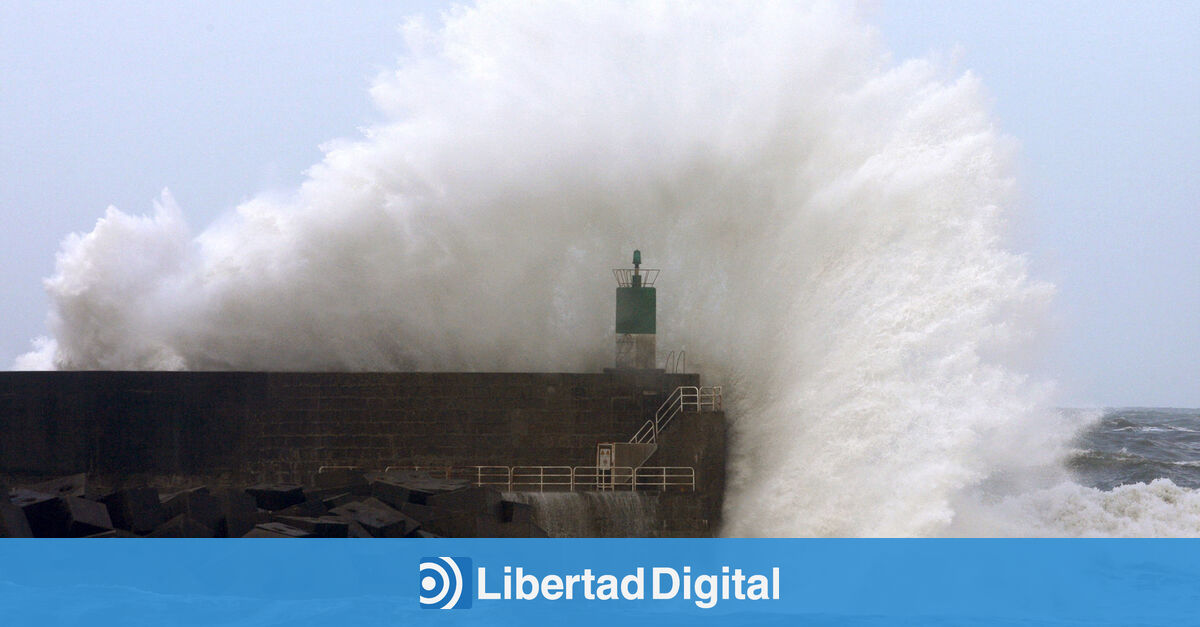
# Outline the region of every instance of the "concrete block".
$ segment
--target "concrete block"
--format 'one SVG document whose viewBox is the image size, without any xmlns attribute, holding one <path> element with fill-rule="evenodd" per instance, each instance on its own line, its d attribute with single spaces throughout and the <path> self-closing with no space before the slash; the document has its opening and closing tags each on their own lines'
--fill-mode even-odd
<svg viewBox="0 0 1200 627">
<path fill-rule="evenodd" d="M 164 522 L 167 518 L 160 502 L 157 489 L 153 488 L 132 488 L 117 491 L 102 498 L 101 502 L 106 505 L 114 527 L 140 534 L 151 532 Z"/>
<path fill-rule="evenodd" d="M 241 537 L 256 525 L 264 520 L 258 513 L 255 499 L 244 491 L 229 489 L 214 492 L 214 496 L 219 499 L 222 515 L 222 519 L 216 531 L 219 536 L 234 538 Z"/>
<path fill-rule="evenodd" d="M 492 516 L 499 522 L 501 516 L 501 506 L 502 496 L 498 490 L 488 487 L 470 487 L 428 496 L 425 500 L 425 504 L 435 508 L 454 511 L 465 511 L 486 514 Z"/>
<path fill-rule="evenodd" d="M 364 497 L 351 493 L 342 493 L 324 498 L 322 502 L 328 510 L 348 503 L 360 500 Z"/>
<path fill-rule="evenodd" d="M 467 480 L 451 480 L 415 477 L 407 479 L 390 479 L 395 483 L 404 486 L 409 492 L 409 501 L 418 504 L 426 504 L 429 497 L 446 492 L 468 488 L 472 485 Z"/>
<path fill-rule="evenodd" d="M 309 517 L 317 517 L 325 515 L 328 511 L 328 507 L 320 500 L 309 497 L 304 502 L 284 508 L 274 513 L 285 515 Z"/>
<path fill-rule="evenodd" d="M 443 537 L 479 537 L 476 519 L 480 514 L 472 512 L 437 510 L 437 515 L 422 524 L 422 528 Z"/>
<path fill-rule="evenodd" d="M 400 511 L 423 524 L 428 521 L 437 518 L 440 514 L 440 510 L 431 507 L 410 502 L 402 505 Z"/>
<path fill-rule="evenodd" d="M 544 538 L 548 537 L 547 532 L 533 522 L 524 522 L 502 523 L 492 529 L 498 534 L 494 537 L 513 538 Z"/>
<path fill-rule="evenodd" d="M 279 515 L 272 515 L 272 522 L 278 522 L 307 531 L 315 537 L 324 538 L 344 538 L 348 537 L 350 521 L 334 516 L 324 516 L 314 517 Z"/>
<path fill-rule="evenodd" d="M 178 496 L 186 494 L 194 494 L 213 495 L 207 486 L 198 486 L 200 487 L 191 488 L 174 492 L 164 493 L 160 493 L 159 497 L 160 501 L 165 507 L 166 503 Z"/>
<path fill-rule="evenodd" d="M 351 494 L 360 497 L 366 497 L 371 496 L 371 489 L 369 484 L 365 484 L 360 486 L 350 486 L 327 488 L 305 489 L 304 493 L 307 498 L 313 498 L 324 501 L 330 498 L 344 494 Z"/>
<path fill-rule="evenodd" d="M 214 536 L 214 531 L 186 514 L 180 514 L 162 524 L 146 536 L 152 538 L 210 538 Z"/>
<path fill-rule="evenodd" d="M 474 527 L 468 534 L 462 537 L 477 537 L 490 538 L 509 537 L 506 532 L 511 525 L 506 525 L 500 522 L 498 516 L 481 513 L 475 513 L 474 518 Z"/>
<path fill-rule="evenodd" d="M 275 522 L 260 523 L 241 537 L 248 538 L 298 538 L 313 537 L 310 532 L 283 523 Z"/>
<path fill-rule="evenodd" d="M 88 538 L 141 538 L 142 536 L 132 532 L 121 529 L 113 529 L 86 536 Z"/>
<path fill-rule="evenodd" d="M 216 532 L 220 531 L 225 516 L 220 499 L 208 493 L 207 488 L 197 488 L 172 495 L 162 502 L 162 507 L 166 518 L 172 518 L 182 514 L 186 514 L 193 519 Z"/>
<path fill-rule="evenodd" d="M 69 496 L 87 498 L 89 494 L 88 490 L 87 477 L 84 472 L 52 479 L 32 485 L 25 486 L 28 490 L 50 494 L 56 496 Z"/>
<path fill-rule="evenodd" d="M 346 504 L 330 511 L 331 514 L 358 523 L 375 537 L 389 537 L 396 538 L 403 537 L 408 533 L 420 526 L 419 522 L 392 508 L 372 497 L 365 500 Z"/>
<path fill-rule="evenodd" d="M 373 536 L 359 523 L 352 521 L 348 521 L 348 525 L 347 538 L 373 538 Z"/>
<path fill-rule="evenodd" d="M 223 511 L 234 511 L 246 513 L 251 513 L 256 512 L 258 508 L 257 503 L 254 497 L 242 490 L 231 488 L 212 491 L 212 495 L 220 500 Z"/>
<path fill-rule="evenodd" d="M 405 503 L 409 502 L 410 490 L 401 484 L 384 479 L 380 479 L 370 482 L 370 494 L 391 507 L 398 509 Z"/>
<path fill-rule="evenodd" d="M 301 486 L 289 484 L 258 484 L 247 489 L 246 493 L 252 496 L 255 500 L 257 507 L 271 511 L 280 510 L 296 504 L 302 503 L 306 500 Z"/>
<path fill-rule="evenodd" d="M 40 503 L 54 500 L 56 496 L 23 488 L 15 488 L 10 491 L 9 498 L 11 503 L 23 509 L 29 506 Z"/>
<path fill-rule="evenodd" d="M 33 534 L 25 514 L 21 507 L 13 504 L 8 500 L 7 493 L 1 493 L 5 495 L 0 500 L 0 538 L 31 538 Z"/>
<path fill-rule="evenodd" d="M 65 496 L 44 500 L 39 500 L 22 508 L 35 537 L 82 537 L 105 531 L 113 528 L 107 508 L 104 504 L 73 496 Z"/>
<path fill-rule="evenodd" d="M 501 502 L 501 521 L 507 523 L 525 523 L 534 521 L 532 515 L 533 509 L 529 504 L 505 500 Z"/>
<path fill-rule="evenodd" d="M 418 529 L 408 536 L 412 538 L 441 538 L 442 536 L 432 533 L 423 529 Z"/>
<path fill-rule="evenodd" d="M 426 524 L 422 529 L 446 537 L 518 538 L 548 537 L 547 533 L 537 525 L 531 522 L 501 522 L 489 514 L 463 511 L 445 511 L 442 515 Z"/>
</svg>

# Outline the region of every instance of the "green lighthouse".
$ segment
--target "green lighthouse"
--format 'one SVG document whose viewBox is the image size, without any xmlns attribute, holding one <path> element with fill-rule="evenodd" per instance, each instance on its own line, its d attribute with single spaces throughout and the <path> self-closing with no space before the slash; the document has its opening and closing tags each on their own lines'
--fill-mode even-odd
<svg viewBox="0 0 1200 627">
<path fill-rule="evenodd" d="M 641 250 L 634 250 L 632 269 L 613 269 L 617 281 L 615 322 L 616 338 L 616 367 L 628 369 L 652 369 L 656 367 L 656 291 L 653 285 L 659 273 L 658 269 L 641 269 Z"/>
</svg>

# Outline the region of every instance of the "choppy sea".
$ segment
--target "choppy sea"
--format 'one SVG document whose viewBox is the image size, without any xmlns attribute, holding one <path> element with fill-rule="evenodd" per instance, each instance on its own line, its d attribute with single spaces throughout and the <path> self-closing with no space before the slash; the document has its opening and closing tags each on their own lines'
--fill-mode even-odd
<svg viewBox="0 0 1200 627">
<path fill-rule="evenodd" d="M 1147 483 L 1159 478 L 1167 478 L 1181 487 L 1200 488 L 1200 409 L 1154 408 L 1112 408 L 1104 410 L 1100 421 L 1078 437 L 1068 465 L 1079 483 L 1104 490 L 1127 484 Z"/>
</svg>

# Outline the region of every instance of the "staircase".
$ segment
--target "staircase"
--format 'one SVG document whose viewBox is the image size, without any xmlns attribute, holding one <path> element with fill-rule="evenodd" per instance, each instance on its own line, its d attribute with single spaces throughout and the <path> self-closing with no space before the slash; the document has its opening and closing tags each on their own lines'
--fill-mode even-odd
<svg viewBox="0 0 1200 627">
<path fill-rule="evenodd" d="M 685 412 L 720 411 L 722 400 L 722 386 L 678 386 L 657 410 L 654 418 L 649 420 L 626 442 L 598 443 L 597 448 L 597 467 L 603 467 L 607 464 L 614 468 L 630 468 L 636 471 L 657 451 L 659 436 L 677 415 Z M 631 476 L 613 476 L 612 483 L 621 483 L 631 481 Z"/>
<path fill-rule="evenodd" d="M 686 411 L 700 412 L 705 411 L 720 411 L 722 400 L 722 386 L 678 386 L 656 412 L 655 418 L 647 421 L 628 442 L 638 444 L 656 444 L 660 433 L 667 427 L 675 416 Z"/>
</svg>

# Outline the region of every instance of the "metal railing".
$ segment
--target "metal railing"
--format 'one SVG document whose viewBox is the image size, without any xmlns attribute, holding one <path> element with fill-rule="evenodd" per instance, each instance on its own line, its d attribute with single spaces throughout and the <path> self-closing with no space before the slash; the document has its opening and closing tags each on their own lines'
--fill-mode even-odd
<svg viewBox="0 0 1200 627">
<path fill-rule="evenodd" d="M 318 468 L 318 474 L 334 470 L 345 470 L 360 471 L 362 467 L 355 465 L 323 465 Z"/>
<path fill-rule="evenodd" d="M 664 491 L 675 486 L 688 486 L 691 490 L 695 490 L 695 473 L 693 467 L 640 467 L 634 472 L 632 491 L 659 490 Z"/>
<path fill-rule="evenodd" d="M 425 473 L 432 478 L 445 479 L 450 479 L 453 468 L 449 466 L 428 466 L 412 465 L 406 466 L 394 465 L 390 465 L 384 468 L 384 473 L 408 471 Z"/>
<path fill-rule="evenodd" d="M 686 372 L 686 351 L 682 350 L 678 351 L 670 351 L 664 365 L 664 371 L 673 374 Z"/>
<path fill-rule="evenodd" d="M 602 468 L 595 466 L 467 466 L 463 467 L 443 466 L 387 466 L 384 471 L 414 471 L 427 473 L 431 478 L 465 480 L 476 486 L 488 486 L 515 492 L 594 491 L 664 491 L 674 489 L 695 491 L 695 473 L 693 467 L 618 467 Z"/>
<path fill-rule="evenodd" d="M 720 411 L 722 404 L 722 386 L 678 386 L 658 409 L 653 420 L 649 420 L 630 438 L 629 443 L 657 443 L 658 433 L 665 429 L 676 415 L 688 411 Z"/>
<path fill-rule="evenodd" d="M 572 468 L 568 466 L 519 466 L 509 468 L 510 476 L 507 485 L 507 491 L 533 491 L 542 492 L 548 489 L 553 491 L 560 490 L 574 491 L 574 473 Z"/>
<path fill-rule="evenodd" d="M 604 468 L 596 466 L 582 466 L 573 468 L 575 479 L 575 484 L 579 490 L 610 491 L 621 489 L 633 489 L 634 485 L 633 479 L 635 471 L 633 468 L 624 466 Z"/>
<path fill-rule="evenodd" d="M 654 285 L 660 273 L 660 269 L 613 269 L 613 275 L 620 287 L 632 287 L 632 279 L 635 274 L 640 277 L 640 285 L 643 287 L 650 287 Z"/>
</svg>

